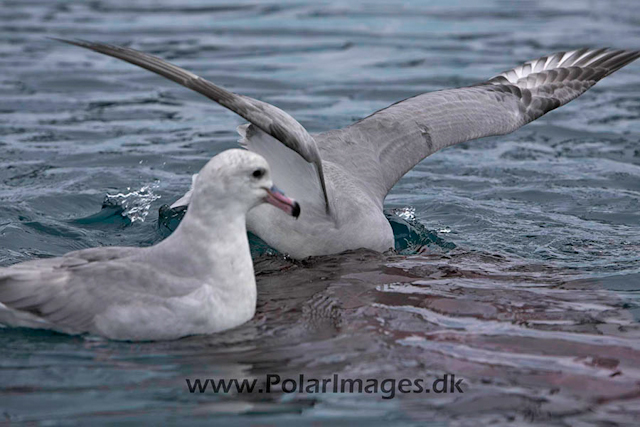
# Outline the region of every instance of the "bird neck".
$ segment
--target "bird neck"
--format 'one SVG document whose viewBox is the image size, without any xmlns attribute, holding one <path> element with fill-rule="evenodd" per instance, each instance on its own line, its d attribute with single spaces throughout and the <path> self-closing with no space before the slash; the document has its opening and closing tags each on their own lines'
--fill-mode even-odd
<svg viewBox="0 0 640 427">
<path fill-rule="evenodd" d="M 180 240 L 187 243 L 191 246 L 211 247 L 213 242 L 218 247 L 227 246 L 231 247 L 246 239 L 246 214 L 241 211 L 212 209 L 204 213 L 197 213 L 190 205 L 185 215 L 179 226 L 169 238 L 173 240 Z"/>
<path fill-rule="evenodd" d="M 155 251 L 154 260 L 160 268 L 168 269 L 174 277 L 182 277 L 187 281 L 201 283 L 203 305 L 210 307 L 210 321 L 217 331 L 234 327 L 248 320 L 254 315 L 257 298 L 256 282 L 246 229 L 246 214 L 242 212 L 231 216 L 228 209 L 224 213 L 211 210 L 205 218 L 199 213 L 192 211 L 190 206 L 183 220 L 173 234 L 152 249 L 160 247 L 165 248 Z"/>
<path fill-rule="evenodd" d="M 223 274 L 235 275 L 237 271 L 249 268 L 253 275 L 253 268 L 246 228 L 246 214 L 243 209 L 228 205 L 224 209 L 216 208 L 209 209 L 204 213 L 197 204 L 190 204 L 184 217 L 176 230 L 167 238 L 159 244 L 165 248 L 165 252 L 174 258 L 171 265 L 176 266 L 182 264 L 184 270 L 188 276 L 205 278 L 213 274 L 217 276 Z"/>
</svg>

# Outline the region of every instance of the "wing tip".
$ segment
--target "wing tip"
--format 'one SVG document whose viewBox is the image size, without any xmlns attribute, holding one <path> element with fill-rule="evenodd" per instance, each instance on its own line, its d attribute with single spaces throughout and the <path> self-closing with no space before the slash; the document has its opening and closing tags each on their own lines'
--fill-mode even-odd
<svg viewBox="0 0 640 427">
<path fill-rule="evenodd" d="M 585 68 L 603 69 L 604 71 L 602 78 L 607 76 L 640 58 L 640 50 L 630 49 L 617 49 L 608 47 L 596 48 L 588 48 L 584 47 L 582 48 L 550 54 L 537 59 L 531 60 L 515 67 L 502 72 L 485 82 L 491 84 L 517 84 L 522 79 L 532 74 L 555 69 L 578 67 Z M 541 69 L 537 66 L 539 61 L 545 58 L 544 65 Z M 525 69 L 530 71 L 522 73 Z"/>
<path fill-rule="evenodd" d="M 101 44 L 82 39 L 74 39 L 74 40 L 56 37 L 54 37 L 46 36 L 47 39 L 67 44 L 91 49 L 97 46 Z"/>
</svg>

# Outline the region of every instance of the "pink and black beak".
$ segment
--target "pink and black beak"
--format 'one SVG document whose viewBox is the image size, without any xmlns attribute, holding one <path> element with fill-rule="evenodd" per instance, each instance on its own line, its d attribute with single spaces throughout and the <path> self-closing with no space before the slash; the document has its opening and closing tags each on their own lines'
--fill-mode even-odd
<svg viewBox="0 0 640 427">
<path fill-rule="evenodd" d="M 298 218 L 300 214 L 300 205 L 296 201 L 285 196 L 283 192 L 273 185 L 270 189 L 267 189 L 267 196 L 265 201 L 282 210 L 295 218 Z"/>
</svg>

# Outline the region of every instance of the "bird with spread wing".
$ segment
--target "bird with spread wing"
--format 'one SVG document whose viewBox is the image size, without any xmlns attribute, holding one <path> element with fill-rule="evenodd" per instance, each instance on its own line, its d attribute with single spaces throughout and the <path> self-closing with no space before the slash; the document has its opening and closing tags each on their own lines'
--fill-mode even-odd
<svg viewBox="0 0 640 427">
<path fill-rule="evenodd" d="M 640 57 L 640 50 L 584 49 L 557 53 L 533 60 L 476 85 L 421 94 L 394 104 L 342 129 L 312 135 L 290 115 L 273 105 L 228 91 L 192 73 L 156 57 L 130 48 L 91 42 L 60 40 L 120 59 L 149 70 L 199 93 L 243 117 L 249 123 L 238 128 L 241 146 L 265 157 L 271 166 L 274 179 L 286 192 L 299 201 L 303 208 L 299 220 L 277 213 L 271 206 L 259 205 L 247 215 L 247 228 L 273 247 L 295 258 L 338 253 L 351 249 L 366 248 L 382 252 L 394 247 L 393 231 L 383 212 L 384 198 L 397 181 L 422 160 L 440 149 L 462 142 L 488 136 L 507 134 L 578 97 L 600 80 Z M 189 205 L 189 192 L 171 207 Z"/>
</svg>

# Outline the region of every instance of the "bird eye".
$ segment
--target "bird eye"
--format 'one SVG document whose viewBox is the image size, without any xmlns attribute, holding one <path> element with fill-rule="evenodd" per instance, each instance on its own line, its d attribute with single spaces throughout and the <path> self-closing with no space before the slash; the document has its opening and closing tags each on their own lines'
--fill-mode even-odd
<svg viewBox="0 0 640 427">
<path fill-rule="evenodd" d="M 253 171 L 252 176 L 255 178 L 260 178 L 265 174 L 265 170 L 261 168 L 260 168 Z"/>
</svg>

